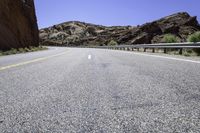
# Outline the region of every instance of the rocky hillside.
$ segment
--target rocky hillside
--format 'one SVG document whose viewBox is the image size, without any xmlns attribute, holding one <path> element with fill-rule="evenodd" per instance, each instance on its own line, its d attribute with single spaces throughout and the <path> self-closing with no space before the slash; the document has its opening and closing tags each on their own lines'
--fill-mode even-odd
<svg viewBox="0 0 200 133">
<path fill-rule="evenodd" d="M 18 48 L 30 46 L 38 46 L 39 42 L 39 33 L 36 18 L 34 4 L 33 0 L 0 0 L 0 50 L 8 50 L 12 48 Z"/>
<path fill-rule="evenodd" d="M 55 25 L 52 27 L 47 28 L 43 29 L 40 30 L 40 41 L 45 45 L 66 45 L 70 46 L 85 45 L 96 45 L 107 44 L 109 40 L 116 38 L 120 38 L 121 34 L 126 33 L 124 32 L 132 31 L 134 28 L 130 26 L 122 27 L 121 26 L 115 27 L 108 27 L 81 22 L 75 21 L 70 21 L 72 22 L 68 22 L 57 25 Z"/>
<path fill-rule="evenodd" d="M 68 22 L 52 26 L 53 27 L 45 28 L 40 30 L 40 42 L 44 45 L 64 45 L 68 46 L 91 45 L 108 45 L 111 40 L 115 41 L 119 44 L 142 44 L 157 43 L 162 42 L 164 34 L 173 34 L 177 37 L 179 42 L 186 41 L 188 35 L 200 30 L 200 26 L 196 18 L 197 17 L 191 17 L 187 12 L 183 12 L 168 16 L 156 21 L 139 26 L 135 27 L 131 26 L 117 26 L 109 27 L 91 24 L 76 21 Z"/>
</svg>

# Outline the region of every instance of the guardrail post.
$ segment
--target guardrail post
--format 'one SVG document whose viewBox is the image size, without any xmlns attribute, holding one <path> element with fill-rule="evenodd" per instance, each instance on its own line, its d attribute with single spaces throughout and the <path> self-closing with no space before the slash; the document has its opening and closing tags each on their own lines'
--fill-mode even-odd
<svg viewBox="0 0 200 133">
<path fill-rule="evenodd" d="M 164 53 L 167 53 L 167 49 L 165 47 L 164 49 Z"/>
<path fill-rule="evenodd" d="M 106 49 L 110 49 L 115 50 L 113 49 L 120 50 L 126 50 L 131 51 L 129 50 L 136 51 L 134 50 L 140 51 L 140 49 L 144 50 L 145 53 L 148 49 L 152 49 L 153 54 L 156 50 L 157 49 L 163 49 L 165 54 L 166 53 L 171 49 L 174 49 L 178 51 L 181 56 L 184 52 L 184 49 L 200 49 L 200 42 L 198 43 L 175 43 L 172 45 L 167 43 L 165 44 L 156 45 L 154 44 L 138 45 L 132 46 L 127 45 L 113 46 L 98 46 L 100 47 L 96 46 L 97 47 L 91 46 L 86 46 L 81 48 L 95 48 Z"/>
<path fill-rule="evenodd" d="M 153 48 L 152 51 L 152 53 L 155 53 L 155 48 Z"/>
<path fill-rule="evenodd" d="M 180 48 L 179 53 L 181 56 L 183 54 L 183 50 L 184 49 Z"/>
</svg>

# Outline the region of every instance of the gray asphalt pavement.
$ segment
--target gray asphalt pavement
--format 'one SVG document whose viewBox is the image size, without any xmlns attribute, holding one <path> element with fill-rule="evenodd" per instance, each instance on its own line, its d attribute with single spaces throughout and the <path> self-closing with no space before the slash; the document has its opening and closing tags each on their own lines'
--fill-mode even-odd
<svg viewBox="0 0 200 133">
<path fill-rule="evenodd" d="M 52 48 L 46 51 L 0 57 L 0 67 L 12 66 L 0 71 L 0 132 L 3 133 L 63 133 L 86 133 L 90 132 L 95 133 L 143 133 L 200 133 L 200 64 L 198 63 L 172 59 L 141 55 L 130 52 L 109 50 L 93 49 L 65 48 Z M 37 60 L 38 58 L 43 60 Z M 61 55 L 57 54 L 64 53 Z M 34 60 L 34 62 L 29 61 Z"/>
</svg>

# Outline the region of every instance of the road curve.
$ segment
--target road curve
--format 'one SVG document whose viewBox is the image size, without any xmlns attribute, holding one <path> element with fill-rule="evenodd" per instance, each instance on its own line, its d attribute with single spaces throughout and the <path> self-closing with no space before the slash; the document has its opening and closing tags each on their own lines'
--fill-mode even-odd
<svg viewBox="0 0 200 133">
<path fill-rule="evenodd" d="M 4 133 L 17 132 L 40 132 L 57 133 L 76 132 L 81 133 L 92 132 L 109 133 L 113 132 L 120 133 L 128 132 L 132 133 L 143 132 L 150 132 L 154 133 L 159 132 L 167 133 L 178 132 L 183 133 L 192 132 L 196 133 L 200 132 L 200 64 L 198 63 L 150 56 L 146 56 L 129 52 L 109 50 L 93 49 L 65 48 L 57 48 L 53 47 L 48 50 L 44 51 L 0 57 L 0 68 L 5 68 L 0 71 L 0 132 Z"/>
</svg>

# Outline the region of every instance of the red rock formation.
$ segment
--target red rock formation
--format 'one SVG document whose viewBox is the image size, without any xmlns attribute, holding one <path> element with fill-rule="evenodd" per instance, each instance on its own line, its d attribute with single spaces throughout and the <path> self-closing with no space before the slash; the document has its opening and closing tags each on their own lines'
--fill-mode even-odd
<svg viewBox="0 0 200 133">
<path fill-rule="evenodd" d="M 13 48 L 18 48 L 32 46 L 38 46 L 39 44 L 38 29 L 36 17 L 35 12 L 34 1 L 32 0 L 0 0 L 0 50 L 7 50 Z"/>
</svg>

